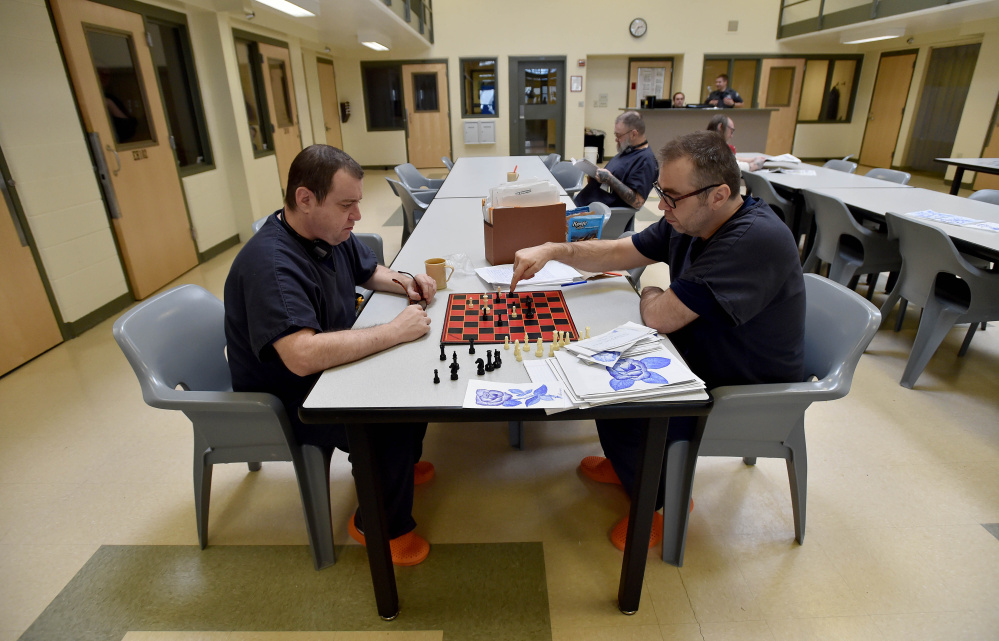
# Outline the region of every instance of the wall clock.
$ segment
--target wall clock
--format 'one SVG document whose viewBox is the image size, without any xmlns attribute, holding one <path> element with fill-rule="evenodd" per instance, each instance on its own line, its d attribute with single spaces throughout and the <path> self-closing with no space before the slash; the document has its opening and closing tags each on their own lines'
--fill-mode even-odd
<svg viewBox="0 0 999 641">
<path fill-rule="evenodd" d="M 630 24 L 630 32 L 632 36 L 638 38 L 643 36 L 647 31 L 647 22 L 642 18 L 635 18 Z"/>
</svg>

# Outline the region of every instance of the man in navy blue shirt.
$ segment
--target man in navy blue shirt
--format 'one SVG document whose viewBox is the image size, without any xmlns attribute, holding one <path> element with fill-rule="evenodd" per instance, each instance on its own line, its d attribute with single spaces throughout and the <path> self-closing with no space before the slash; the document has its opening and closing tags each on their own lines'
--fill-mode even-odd
<svg viewBox="0 0 999 641">
<path fill-rule="evenodd" d="M 437 289 L 434 280 L 424 273 L 412 278 L 377 264 L 374 253 L 351 234 L 354 225 L 360 218 L 363 170 L 352 158 L 337 148 L 316 144 L 301 151 L 290 167 L 284 208 L 274 213 L 240 251 L 230 269 L 224 291 L 227 350 L 234 391 L 273 393 L 283 401 L 298 442 L 322 449 L 328 468 L 333 448 L 349 451 L 344 425 L 304 425 L 297 411 L 323 370 L 357 360 L 393 346 L 419 338 L 429 332 L 430 319 L 418 301 L 432 301 Z M 374 431 L 373 444 L 379 462 L 393 561 L 401 565 L 416 565 L 429 554 L 429 543 L 416 533 L 412 510 L 414 483 L 431 479 L 434 466 L 420 460 L 426 424 L 387 424 Z M 355 284 L 374 290 L 409 296 L 410 303 L 388 324 L 352 330 L 355 319 Z M 347 528 L 352 537 L 363 543 L 363 526 L 357 512 Z"/>
<path fill-rule="evenodd" d="M 729 78 L 727 74 L 720 74 L 715 81 L 715 90 L 710 93 L 706 102 L 710 106 L 722 108 L 730 108 L 743 105 L 744 102 L 740 95 L 735 90 L 728 87 Z"/>
<path fill-rule="evenodd" d="M 550 260 L 557 260 L 588 271 L 598 272 L 666 262 L 670 268 L 670 288 L 644 287 L 639 301 L 643 323 L 667 335 L 690 367 L 710 388 L 729 385 L 802 381 L 804 375 L 803 356 L 805 289 L 795 240 L 783 221 L 762 200 L 740 196 L 740 169 L 723 138 L 711 131 L 699 131 L 670 141 L 659 154 L 661 166 L 655 186 L 664 218 L 630 238 L 544 245 L 520 250 L 515 256 L 512 292 L 519 280 L 531 277 Z M 644 425 L 640 420 L 597 421 L 599 437 L 607 458 L 587 457 L 580 466 L 588 477 L 602 482 L 621 483 L 631 493 Z M 669 439 L 688 439 L 695 420 L 691 417 L 670 420 Z M 627 528 L 627 517 L 613 529 L 611 540 L 622 549 Z M 657 517 L 650 548 L 661 536 L 661 517 Z M 660 492 L 657 509 L 664 503 Z"/>
<path fill-rule="evenodd" d="M 645 125 L 640 113 L 628 110 L 616 118 L 614 128 L 614 134 L 618 152 L 607 164 L 605 168 L 598 168 L 596 178 L 588 178 L 587 184 L 574 198 L 575 204 L 580 207 L 586 206 L 593 202 L 601 202 L 610 207 L 629 207 L 637 210 L 643 206 L 650 192 L 658 170 L 658 165 L 645 137 Z"/>
</svg>

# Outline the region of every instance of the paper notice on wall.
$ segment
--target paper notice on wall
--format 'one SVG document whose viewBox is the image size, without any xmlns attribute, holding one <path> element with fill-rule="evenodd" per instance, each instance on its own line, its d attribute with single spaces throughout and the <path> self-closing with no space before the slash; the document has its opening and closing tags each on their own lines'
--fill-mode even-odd
<svg viewBox="0 0 999 641">
<path fill-rule="evenodd" d="M 661 100 L 663 97 L 663 92 L 665 81 L 665 68 L 661 67 L 655 67 L 649 68 L 643 67 L 639 67 L 637 71 L 637 81 L 636 94 L 640 100 L 648 96 L 655 96 Z"/>
</svg>

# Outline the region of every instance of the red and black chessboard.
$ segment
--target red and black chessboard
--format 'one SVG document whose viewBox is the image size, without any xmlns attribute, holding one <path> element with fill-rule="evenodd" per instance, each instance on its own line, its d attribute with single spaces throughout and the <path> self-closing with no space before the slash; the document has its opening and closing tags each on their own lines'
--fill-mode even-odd
<svg viewBox="0 0 999 641">
<path fill-rule="evenodd" d="M 515 340 L 535 342 L 539 337 L 545 342 L 552 342 L 556 330 L 564 332 L 574 340 L 579 340 L 579 336 L 561 291 L 526 291 L 512 294 L 504 292 L 497 303 L 497 293 L 483 294 L 474 293 L 462 294 L 451 294 L 448 300 L 447 313 L 441 339 L 442 344 L 467 344 L 470 339 L 482 344 L 503 343 L 507 336 L 511 342 Z M 534 318 L 527 318 L 525 314 L 528 297 L 533 302 Z M 496 326 L 497 310 L 502 311 L 503 325 Z M 482 305 L 488 305 L 490 312 L 484 320 L 482 311 Z M 510 318 L 510 312 L 516 310 L 517 318 Z"/>
</svg>

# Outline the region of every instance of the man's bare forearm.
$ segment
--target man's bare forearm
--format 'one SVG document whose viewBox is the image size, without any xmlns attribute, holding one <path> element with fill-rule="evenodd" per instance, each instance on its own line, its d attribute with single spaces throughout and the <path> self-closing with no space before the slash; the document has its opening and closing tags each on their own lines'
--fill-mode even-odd
<svg viewBox="0 0 999 641">
<path fill-rule="evenodd" d="M 681 302 L 671 289 L 663 290 L 657 287 L 645 287 L 641 293 L 640 312 L 643 323 L 647 326 L 656 329 L 659 333 L 667 334 L 683 327 L 697 319 L 698 315 Z"/>
<path fill-rule="evenodd" d="M 302 330 L 278 340 L 275 344 L 275 348 L 288 369 L 298 376 L 306 376 L 321 372 L 328 368 L 355 361 L 389 348 L 401 342 L 398 331 L 394 331 L 390 323 L 366 328 L 317 333 L 310 329 Z"/>
</svg>

